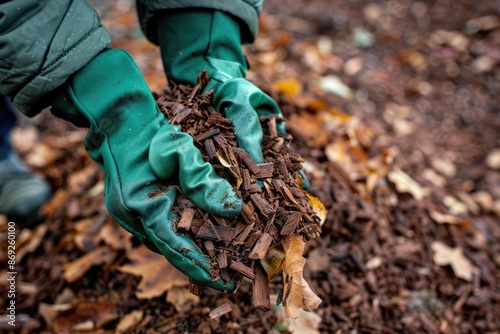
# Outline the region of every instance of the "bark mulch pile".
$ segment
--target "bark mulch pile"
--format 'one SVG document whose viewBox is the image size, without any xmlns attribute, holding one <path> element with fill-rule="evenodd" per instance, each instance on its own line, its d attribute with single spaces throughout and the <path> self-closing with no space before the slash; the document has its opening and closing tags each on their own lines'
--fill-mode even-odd
<svg viewBox="0 0 500 334">
<path fill-rule="evenodd" d="M 264 134 L 262 149 L 265 162 L 258 165 L 245 150 L 237 147 L 234 131 L 230 120 L 224 117 L 211 106 L 212 91 L 201 94 L 209 79 L 206 71 L 199 77 L 197 86 L 178 85 L 157 98 L 157 103 L 171 124 L 180 125 L 182 131 L 191 134 L 205 161 L 209 161 L 219 175 L 230 182 L 244 203 L 242 214 L 234 219 L 226 219 L 205 213 L 181 194 L 178 195 L 173 209 L 179 214 L 180 218 L 176 225 L 177 230 L 190 232 L 200 246 L 212 259 L 211 275 L 214 280 L 241 282 L 242 275 L 252 280 L 254 289 L 253 302 L 254 307 L 266 311 L 270 310 L 267 274 L 263 270 L 259 260 L 264 260 L 270 248 L 282 249 L 281 242 L 285 236 L 297 236 L 306 241 L 320 236 L 320 218 L 309 202 L 312 196 L 303 191 L 299 183 L 303 159 L 290 148 L 291 136 L 277 131 L 277 122 L 283 122 L 280 116 L 264 116 L 260 118 Z M 200 288 L 196 287 L 194 291 L 199 292 Z M 273 262 L 271 258 L 267 263 Z"/>
</svg>

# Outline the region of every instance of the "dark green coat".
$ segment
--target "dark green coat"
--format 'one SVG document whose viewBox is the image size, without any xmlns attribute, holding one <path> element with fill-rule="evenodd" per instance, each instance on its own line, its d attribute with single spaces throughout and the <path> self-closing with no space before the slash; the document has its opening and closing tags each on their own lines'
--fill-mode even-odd
<svg viewBox="0 0 500 334">
<path fill-rule="evenodd" d="M 111 38 L 107 30 L 102 25 L 95 11 L 87 0 L 12 0 L 0 2 L 0 92 L 10 98 L 18 109 L 28 116 L 36 115 L 45 105 L 44 96 L 58 87 L 111 43 Z M 239 18 L 244 24 L 244 42 L 251 42 L 255 38 L 262 0 L 138 0 L 137 6 L 141 27 L 150 41 L 158 44 L 155 26 L 155 14 L 161 10 L 183 9 L 192 7 L 216 9 L 230 13 Z"/>
</svg>

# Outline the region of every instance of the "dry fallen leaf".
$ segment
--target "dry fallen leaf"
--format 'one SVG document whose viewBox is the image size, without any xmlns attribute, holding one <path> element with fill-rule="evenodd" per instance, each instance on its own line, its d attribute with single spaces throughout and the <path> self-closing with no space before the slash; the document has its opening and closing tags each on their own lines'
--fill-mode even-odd
<svg viewBox="0 0 500 334">
<path fill-rule="evenodd" d="M 443 243 L 439 241 L 434 241 L 431 246 L 432 250 L 434 251 L 433 260 L 436 265 L 443 266 L 450 265 L 456 277 L 463 279 L 470 282 L 473 274 L 476 269 L 468 259 L 464 256 L 462 248 L 458 247 L 452 248 Z"/>
<path fill-rule="evenodd" d="M 323 203 L 316 197 L 310 194 L 306 191 L 303 191 L 306 196 L 309 200 L 310 203 L 313 210 L 320 219 L 320 226 L 324 226 L 322 225 L 326 222 L 327 211 Z"/>
<path fill-rule="evenodd" d="M 302 89 L 301 82 L 293 78 L 288 78 L 290 79 L 284 79 L 276 81 L 273 85 L 273 87 L 281 93 L 287 96 L 293 96 L 299 93 Z"/>
<path fill-rule="evenodd" d="M 417 201 L 421 201 L 424 197 L 428 195 L 429 189 L 423 187 L 414 180 L 407 174 L 400 169 L 396 168 L 395 170 L 391 171 L 388 175 L 388 179 L 395 184 L 397 191 L 401 193 L 410 193 Z"/>
<path fill-rule="evenodd" d="M 143 316 L 143 311 L 141 310 L 134 310 L 122 318 L 119 323 L 115 329 L 115 333 L 127 333 L 129 332 L 142 320 Z"/>
<path fill-rule="evenodd" d="M 433 210 L 429 210 L 429 214 L 432 219 L 436 222 L 440 224 L 453 224 L 458 225 L 463 227 L 467 227 L 472 226 L 473 222 L 469 219 L 461 219 L 455 216 L 447 214 L 443 214 L 437 211 Z"/>
<path fill-rule="evenodd" d="M 464 215 L 468 213 L 468 209 L 465 203 L 462 202 L 451 196 L 445 196 L 443 200 L 443 203 L 447 206 L 450 211 L 451 214 L 458 215 Z"/>
<path fill-rule="evenodd" d="M 489 168 L 494 169 L 500 169 L 500 148 L 496 148 L 492 150 L 491 150 L 486 158 L 486 164 Z"/>
<path fill-rule="evenodd" d="M 434 158 L 432 159 L 431 160 L 431 164 L 434 169 L 441 174 L 447 177 L 451 178 L 455 176 L 457 172 L 457 168 L 453 162 L 448 159 L 444 158 Z"/>
<path fill-rule="evenodd" d="M 189 282 L 187 277 L 170 264 L 163 256 L 153 252 L 142 245 L 128 252 L 127 257 L 133 262 L 117 268 L 121 271 L 141 277 L 143 277 L 137 288 L 136 297 L 143 299 L 149 299 L 160 296 L 166 291 L 176 286 L 187 286 Z"/>
<path fill-rule="evenodd" d="M 80 298 L 68 303 L 52 305 L 43 303 L 40 303 L 38 310 L 48 325 L 56 333 L 71 333 L 81 331 L 96 333 L 96 330 L 115 320 L 119 317 L 117 310 L 118 307 L 115 301 L 111 300 L 107 294 L 92 301 L 86 301 Z"/>
<path fill-rule="evenodd" d="M 45 235 L 48 230 L 48 224 L 42 224 L 32 230 L 28 229 L 22 229 L 20 237 L 19 235 L 17 244 L 19 245 L 17 249 L 16 257 L 16 261 L 20 262 L 25 255 L 34 251 L 42 242 Z M 21 240 L 24 238 L 28 239 L 26 243 L 22 243 Z"/>
<path fill-rule="evenodd" d="M 276 305 L 277 295 L 271 295 L 270 298 L 273 305 L 272 309 L 276 316 L 278 320 L 277 326 L 283 326 L 283 330 L 285 330 L 290 333 L 301 334 L 320 334 L 319 327 L 322 321 L 321 316 L 314 312 L 305 312 L 304 310 L 300 310 L 300 317 L 296 319 L 292 318 L 285 318 L 284 309 L 282 305 Z"/>
<path fill-rule="evenodd" d="M 334 141 L 325 148 L 325 154 L 329 161 L 336 163 L 342 167 L 344 171 L 348 174 L 352 181 L 365 176 L 366 170 L 367 155 L 363 149 L 346 138 L 342 138 Z"/>
<path fill-rule="evenodd" d="M 63 265 L 64 271 L 64 277 L 67 282 L 71 283 L 77 280 L 83 276 L 93 265 L 98 265 L 112 260 L 116 254 L 109 247 L 105 246 L 100 247 L 95 249 L 78 259 L 72 262 Z"/>
<path fill-rule="evenodd" d="M 283 249 L 280 245 L 272 245 L 268 250 L 264 258 L 260 261 L 262 266 L 268 275 L 270 281 L 278 272 L 282 270 L 285 257 L 285 253 Z"/>
<path fill-rule="evenodd" d="M 285 252 L 285 263 L 283 271 L 284 283 L 283 304 L 286 318 L 298 318 L 300 315 L 300 309 L 302 309 L 309 312 L 317 308 L 321 302 L 321 300 L 310 288 L 308 284 L 303 277 L 303 270 L 306 260 L 302 255 L 304 250 L 305 243 L 299 238 L 295 236 L 291 236 L 284 239 L 282 242 Z"/>
<path fill-rule="evenodd" d="M 197 305 L 201 299 L 195 295 L 190 292 L 189 288 L 185 287 L 171 287 L 167 292 L 166 301 L 173 305 L 177 311 L 177 312 L 181 312 L 185 306 L 190 304 L 193 305 Z"/>
<path fill-rule="evenodd" d="M 287 121 L 287 130 L 295 137 L 301 139 L 305 141 L 309 147 L 324 147 L 328 142 L 328 135 L 327 131 L 323 128 L 321 119 L 317 116 L 306 113 L 301 113 L 297 115 L 293 114 Z"/>
</svg>

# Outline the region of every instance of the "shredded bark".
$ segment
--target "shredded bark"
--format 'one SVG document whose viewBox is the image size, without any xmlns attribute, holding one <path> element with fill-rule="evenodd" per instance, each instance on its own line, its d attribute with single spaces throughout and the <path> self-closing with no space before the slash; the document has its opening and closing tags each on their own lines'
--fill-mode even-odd
<svg viewBox="0 0 500 334">
<path fill-rule="evenodd" d="M 260 295 L 264 290 L 268 294 L 267 279 L 263 280 L 255 271 L 255 262 L 264 258 L 269 248 L 273 245 L 280 247 L 281 239 L 286 236 L 297 235 L 308 241 L 320 235 L 320 220 L 315 213 L 299 184 L 299 172 L 303 159 L 289 147 L 292 136 L 278 132 L 276 125 L 282 118 L 266 116 L 260 119 L 264 133 L 263 146 L 264 163 L 257 164 L 244 149 L 237 147 L 235 136 L 230 121 L 211 107 L 212 92 L 201 93 L 208 80 L 207 72 L 199 76 L 198 84 L 194 87 L 180 85 L 158 97 L 157 102 L 162 111 L 172 124 L 180 125 L 182 130 L 192 136 L 196 145 L 202 153 L 204 160 L 210 162 L 219 176 L 223 177 L 233 185 L 234 189 L 244 202 L 243 212 L 235 219 L 226 219 L 208 214 L 192 205 L 186 205 L 187 199 L 179 193 L 173 209 L 182 217 L 176 224 L 177 229 L 191 232 L 196 241 L 212 259 L 211 275 L 214 280 L 220 277 L 224 280 L 239 282 L 244 277 L 259 281 L 253 284 L 259 286 Z M 254 301 L 254 308 L 268 310 L 265 296 L 258 295 L 259 299 Z"/>
</svg>

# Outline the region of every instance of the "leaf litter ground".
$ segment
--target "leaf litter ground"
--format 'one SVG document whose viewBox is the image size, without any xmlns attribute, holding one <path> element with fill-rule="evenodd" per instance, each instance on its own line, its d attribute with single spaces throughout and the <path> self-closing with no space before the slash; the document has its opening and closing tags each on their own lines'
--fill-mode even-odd
<svg viewBox="0 0 500 334">
<path fill-rule="evenodd" d="M 305 333 L 493 333 L 499 332 L 500 231 L 499 120 L 498 12 L 490 1 L 378 2 L 338 2 L 312 0 L 306 5 L 299 1 L 268 0 L 260 24 L 260 39 L 246 52 L 252 67 L 248 77 L 278 100 L 287 121 L 287 130 L 295 137 L 292 147 L 305 159 L 304 168 L 311 183 L 311 192 L 325 204 L 329 212 L 320 237 L 306 243 L 304 278 L 324 302 L 301 323 L 286 322 L 279 308 L 263 313 L 252 309 L 252 286 L 244 280 L 236 294 L 221 295 L 209 290 L 196 299 L 188 292 L 188 282 L 166 265 L 151 272 L 147 263 L 166 263 L 144 251 L 140 245 L 110 219 L 103 205 L 103 174 L 83 151 L 82 142 L 86 132 L 47 115 L 25 122 L 13 134 L 13 143 L 30 166 L 48 178 L 57 191 L 46 209 L 47 219 L 38 229 L 18 231 L 18 320 L 24 332 L 97 332 L 230 333 L 294 332 Z M 121 2 L 100 3 L 97 8 L 114 37 L 114 45 L 131 50 L 153 91 L 160 91 L 165 85 L 157 50 L 139 37 L 135 14 Z M 211 321 L 209 316 L 211 309 L 228 303 L 233 311 Z M 155 281 L 135 273 L 153 272 L 166 278 L 167 284 Z M 281 281 L 274 279 L 268 288 L 274 298 L 283 287 Z M 6 285 L 2 284 L 0 293 L 6 297 Z"/>
</svg>

